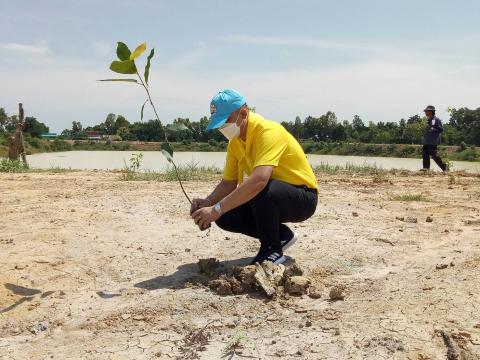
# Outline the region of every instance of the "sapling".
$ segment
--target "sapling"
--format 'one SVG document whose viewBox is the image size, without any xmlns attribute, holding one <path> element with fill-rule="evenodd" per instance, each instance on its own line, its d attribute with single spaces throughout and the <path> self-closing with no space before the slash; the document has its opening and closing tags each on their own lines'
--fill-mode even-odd
<svg viewBox="0 0 480 360">
<path fill-rule="evenodd" d="M 188 201 L 192 203 L 184 188 L 178 173 L 177 166 L 173 159 L 173 149 L 167 137 L 167 128 L 162 124 L 160 120 L 149 90 L 149 84 L 148 84 L 150 72 L 151 61 L 154 55 L 154 48 L 152 48 L 147 58 L 147 61 L 144 69 L 143 78 L 140 74 L 136 65 L 135 60 L 146 51 L 147 47 L 146 42 L 140 44 L 132 53 L 126 44 L 118 41 L 116 53 L 119 60 L 112 61 L 109 69 L 119 74 L 137 75 L 137 78 L 125 78 L 103 79 L 98 81 L 127 82 L 142 86 L 146 92 L 147 98 L 141 107 L 140 116 L 141 120 L 143 120 L 144 110 L 146 103 L 150 104 L 158 121 L 164 132 L 164 143 L 161 144 L 161 151 L 169 163 L 171 163 L 175 171 L 177 179 L 184 194 Z M 178 130 L 183 130 L 179 128 Z"/>
</svg>

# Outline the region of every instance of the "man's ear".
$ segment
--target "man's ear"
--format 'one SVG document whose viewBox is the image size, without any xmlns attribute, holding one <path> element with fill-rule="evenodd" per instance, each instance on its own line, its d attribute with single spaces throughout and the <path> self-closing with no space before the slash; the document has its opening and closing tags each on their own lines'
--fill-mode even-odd
<svg viewBox="0 0 480 360">
<path fill-rule="evenodd" d="M 246 107 L 242 107 L 240 111 L 241 111 L 241 115 L 242 119 L 246 119 L 248 116 L 248 109 Z"/>
</svg>

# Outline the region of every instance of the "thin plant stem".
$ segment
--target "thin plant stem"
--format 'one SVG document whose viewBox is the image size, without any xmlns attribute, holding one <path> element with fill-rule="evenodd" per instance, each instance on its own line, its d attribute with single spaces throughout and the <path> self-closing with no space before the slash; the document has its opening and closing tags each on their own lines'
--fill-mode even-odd
<svg viewBox="0 0 480 360">
<path fill-rule="evenodd" d="M 161 123 L 157 111 L 153 102 L 148 88 L 140 75 L 137 69 L 137 76 L 139 77 L 141 84 L 145 90 L 147 94 L 150 103 L 153 109 L 157 119 L 161 125 Z M 178 173 L 177 167 L 172 157 L 172 159 L 170 160 L 174 168 L 177 178 L 177 179 L 184 194 L 191 205 L 193 203 L 192 202 L 185 190 L 183 186 L 183 184 Z M 165 126 L 164 129 L 164 133 L 165 141 L 170 145 L 167 135 L 167 130 Z"/>
</svg>

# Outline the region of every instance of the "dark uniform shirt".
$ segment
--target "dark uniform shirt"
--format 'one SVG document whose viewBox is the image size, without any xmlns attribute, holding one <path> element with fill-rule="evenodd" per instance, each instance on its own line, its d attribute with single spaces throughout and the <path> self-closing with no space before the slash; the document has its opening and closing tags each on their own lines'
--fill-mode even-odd
<svg viewBox="0 0 480 360">
<path fill-rule="evenodd" d="M 429 120 L 425 129 L 423 143 L 425 145 L 439 145 L 441 142 L 441 134 L 443 131 L 442 121 L 437 117 L 435 116 Z"/>
</svg>

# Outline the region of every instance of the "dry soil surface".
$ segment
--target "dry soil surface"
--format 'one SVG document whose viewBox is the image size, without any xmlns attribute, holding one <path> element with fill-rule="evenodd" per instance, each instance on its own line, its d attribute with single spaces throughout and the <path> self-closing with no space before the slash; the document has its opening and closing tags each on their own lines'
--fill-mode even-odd
<svg viewBox="0 0 480 360">
<path fill-rule="evenodd" d="M 224 269 L 248 263 L 258 248 L 257 241 L 238 234 L 226 233 L 214 226 L 209 233 L 198 231 L 189 217 L 187 203 L 175 182 L 127 182 L 119 180 L 119 174 L 106 172 L 0 174 L 0 359 L 153 359 L 190 358 L 213 359 L 225 358 L 346 359 L 480 359 L 480 177 L 407 173 L 384 176 L 326 175 L 319 178 L 321 189 L 317 211 L 307 222 L 292 225 L 300 235 L 300 240 L 286 254 L 299 265 L 321 293 L 320 299 L 305 296 L 269 299 L 259 291 L 241 295 L 221 296 L 201 284 L 207 279 L 198 272 L 197 260 L 216 257 Z M 190 195 L 206 196 L 215 184 L 211 181 L 185 183 Z M 343 286 L 345 298 L 336 302 L 329 299 L 330 289 Z M 423 195 L 410 201 L 401 201 L 398 195 Z"/>
</svg>

